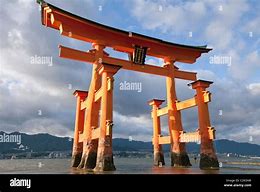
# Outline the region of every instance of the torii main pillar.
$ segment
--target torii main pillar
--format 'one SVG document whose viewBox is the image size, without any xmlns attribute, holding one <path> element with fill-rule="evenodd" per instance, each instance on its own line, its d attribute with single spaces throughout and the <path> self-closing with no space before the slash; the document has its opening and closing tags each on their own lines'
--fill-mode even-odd
<svg viewBox="0 0 260 192">
<path fill-rule="evenodd" d="M 206 88 L 208 88 L 210 84 L 214 83 L 213 82 L 202 80 L 198 80 L 191 83 L 189 84 L 192 85 L 192 89 L 195 89 L 197 94 L 198 117 L 199 119 L 199 131 L 201 139 L 200 152 L 200 168 L 203 169 L 217 169 L 219 168 L 219 164 L 215 151 L 213 144 L 213 141 L 215 129 L 211 127 L 208 107 L 208 103 L 204 103 L 204 94 L 206 94 L 207 93 Z"/>
<path fill-rule="evenodd" d="M 120 67 L 104 64 L 102 64 L 98 72 L 102 77 L 102 83 L 101 90 L 102 94 L 101 101 L 101 108 L 100 129 L 100 133 L 98 145 L 97 158 L 96 165 L 94 170 L 97 171 L 111 171 L 115 170 L 114 162 L 113 161 L 112 142 L 112 138 L 113 116 L 113 84 L 114 80 L 113 76 L 120 68 Z"/>
<path fill-rule="evenodd" d="M 95 53 L 95 60 L 93 64 L 92 73 L 92 77 L 89 90 L 88 96 L 86 102 L 86 106 L 85 119 L 83 137 L 84 137 L 83 146 L 83 152 L 81 161 L 78 167 L 81 168 L 89 169 L 93 169 L 94 168 L 96 164 L 97 152 L 97 142 L 99 142 L 95 139 L 92 139 L 92 133 L 94 129 L 98 127 L 99 117 L 100 102 L 95 102 L 95 95 L 96 91 L 100 88 L 101 84 L 101 77 L 98 73 L 98 67 L 103 57 L 104 51 L 105 46 L 97 44 L 93 44 L 94 49 L 95 50 L 91 51 Z"/>
<path fill-rule="evenodd" d="M 171 143 L 171 165 L 176 167 L 181 166 L 186 166 L 184 167 L 191 166 L 191 164 L 189 158 L 186 152 L 185 143 L 180 143 L 179 138 L 180 140 L 180 132 L 183 131 L 182 123 L 181 118 L 181 112 L 177 110 L 177 105 L 176 107 L 177 100 L 178 102 L 175 87 L 175 77 L 173 76 L 168 77 L 167 76 L 166 79 L 167 102 L 168 112 L 168 121 L 169 131 Z M 168 58 L 163 61 L 165 62 L 164 67 L 166 68 L 170 71 L 174 71 L 174 61 Z"/>
</svg>

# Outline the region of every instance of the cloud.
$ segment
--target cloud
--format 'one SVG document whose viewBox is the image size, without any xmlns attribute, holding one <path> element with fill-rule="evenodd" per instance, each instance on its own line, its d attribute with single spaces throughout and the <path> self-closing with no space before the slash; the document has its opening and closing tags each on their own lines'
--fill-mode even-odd
<svg viewBox="0 0 260 192">
<path fill-rule="evenodd" d="M 136 19 L 142 24 L 144 28 L 152 30 L 160 29 L 164 33 L 170 32 L 170 33 L 174 32 L 181 33 L 186 30 L 199 26 L 195 25 L 205 16 L 206 12 L 206 8 L 204 2 L 194 2 L 176 3 L 170 4 L 165 1 L 150 1 L 134 0 L 130 2 L 132 6 L 131 12 Z M 186 21 L 189 20 L 189 22 Z"/>
<path fill-rule="evenodd" d="M 248 33 L 251 32 L 252 32 L 252 36 L 257 35 L 259 35 L 260 33 L 260 28 L 259 30 L 260 22 L 260 15 L 259 12 L 257 16 L 256 14 L 256 17 L 250 20 L 243 26 L 242 25 L 242 30 Z"/>
<path fill-rule="evenodd" d="M 66 136 L 69 137 L 73 137 L 73 130 L 67 129 L 68 128 L 55 120 L 57 119 L 36 118 L 35 119 L 31 119 L 24 122 L 21 126 L 22 132 L 25 132 L 30 134 L 45 133 L 46 133 L 62 137 Z"/>
<path fill-rule="evenodd" d="M 240 80 L 246 80 L 252 78 L 252 77 L 257 75 L 256 72 L 260 70 L 260 66 L 259 64 L 260 58 L 259 51 L 255 50 L 251 52 L 242 56 L 238 53 L 235 51 L 230 52 L 230 54 L 232 58 L 232 63 L 233 63 L 229 69 L 230 72 L 232 77 L 235 79 Z"/>
<path fill-rule="evenodd" d="M 230 130 L 225 138 L 228 136 L 229 139 L 241 142 L 255 143 L 259 143 L 258 142 L 260 138 L 260 124 L 246 127 L 239 127 L 241 128 L 240 130 L 236 130 L 231 132 Z"/>
<path fill-rule="evenodd" d="M 232 40 L 233 34 L 232 36 L 232 31 L 224 26 L 222 21 L 212 21 L 206 28 L 206 34 L 205 36 L 210 42 L 214 47 L 214 48 L 223 49 L 227 48 L 230 44 Z"/>
<path fill-rule="evenodd" d="M 114 136 L 116 137 L 120 137 L 127 138 L 130 136 L 135 140 L 144 140 L 148 141 L 151 139 L 152 133 L 152 123 L 151 119 L 149 115 L 143 115 L 135 116 L 127 115 L 123 115 L 115 111 L 114 112 L 114 124 L 115 122 L 114 131 Z"/>
<path fill-rule="evenodd" d="M 253 95 L 260 95 L 260 83 L 252 83 L 247 86 L 249 87 L 247 87 L 249 92 Z"/>
<path fill-rule="evenodd" d="M 1 6 L 1 8 L 6 15 L 6 17 L 13 21 L 19 25 L 22 25 L 30 21 L 30 15 L 33 10 L 34 6 L 34 1 L 32 0 L 19 0 L 14 2 L 6 1 L 4 6 Z M 11 10 L 13 11 L 10 11 Z"/>
</svg>

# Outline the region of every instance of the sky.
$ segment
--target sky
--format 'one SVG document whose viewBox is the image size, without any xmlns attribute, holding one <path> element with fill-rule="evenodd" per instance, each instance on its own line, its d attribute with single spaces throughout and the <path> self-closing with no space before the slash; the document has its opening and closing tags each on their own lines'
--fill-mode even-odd
<svg viewBox="0 0 260 192">
<path fill-rule="evenodd" d="M 209 89 L 212 94 L 212 100 L 209 104 L 211 123 L 216 130 L 216 139 L 225 139 L 260 144 L 260 10 L 260 2 L 256 0 L 209 0 L 191 1 L 169 0 L 122 0 L 81 0 L 67 1 L 49 0 L 48 2 L 65 10 L 89 19 L 109 26 L 158 38 L 171 42 L 190 45 L 206 45 L 214 49 L 207 54 L 202 54 L 195 64 L 175 63 L 181 70 L 196 71 L 198 78 L 212 81 L 214 82 Z M 0 130 L 8 132 L 18 131 L 30 134 L 47 133 L 58 136 L 73 136 L 76 102 L 73 93 L 75 89 L 88 90 L 91 76 L 91 65 L 86 63 L 63 59 L 58 57 L 58 44 L 85 51 L 91 49 L 91 44 L 59 35 L 58 31 L 42 26 L 41 22 L 39 5 L 33 0 L 0 0 Z M 134 140 L 150 141 L 152 136 L 152 129 L 151 108 L 146 102 L 154 98 L 166 99 L 165 78 L 142 73 L 121 70 L 115 75 L 114 98 L 114 118 L 113 137 L 130 138 Z M 189 133 L 198 129 L 197 108 L 193 108 L 182 111 L 183 129 Z M 176 85 L 178 100 L 184 100 L 194 96 L 195 92 L 187 86 L 190 81 L 177 80 Z M 141 83 L 142 90 L 120 90 L 121 82 Z M 162 67 L 162 60 L 148 56 L 146 62 Z M 106 51 L 112 56 L 127 59 L 126 55 L 107 48 Z M 162 117 L 162 127 L 164 136 L 168 134 L 167 117 Z M 38 63 L 33 60 L 38 57 L 51 59 L 51 63 Z"/>
</svg>

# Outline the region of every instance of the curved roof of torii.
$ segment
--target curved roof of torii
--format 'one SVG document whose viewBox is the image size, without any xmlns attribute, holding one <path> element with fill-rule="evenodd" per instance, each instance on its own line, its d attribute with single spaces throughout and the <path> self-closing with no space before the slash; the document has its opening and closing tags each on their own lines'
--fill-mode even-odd
<svg viewBox="0 0 260 192">
<path fill-rule="evenodd" d="M 41 4 L 42 10 L 42 24 L 49 27 L 59 30 L 62 35 L 92 43 L 100 43 L 106 46 L 111 47 L 118 51 L 129 53 L 132 53 L 134 49 L 134 45 L 136 45 L 148 48 L 147 55 L 148 55 L 165 59 L 166 58 L 172 59 L 172 60 L 185 63 L 194 63 L 196 59 L 200 57 L 202 53 L 206 53 L 213 49 L 205 48 L 208 46 L 192 46 L 173 43 L 165 41 L 155 38 L 132 32 L 126 31 L 101 24 L 81 17 L 66 11 L 43 1 Z"/>
</svg>

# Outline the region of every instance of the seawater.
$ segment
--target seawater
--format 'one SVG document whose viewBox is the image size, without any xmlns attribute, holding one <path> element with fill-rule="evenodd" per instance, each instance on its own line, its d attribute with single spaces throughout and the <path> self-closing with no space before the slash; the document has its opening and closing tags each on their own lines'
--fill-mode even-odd
<svg viewBox="0 0 260 192">
<path fill-rule="evenodd" d="M 224 162 L 219 170 L 199 170 L 199 161 L 195 161 L 191 158 L 192 167 L 188 168 L 180 168 L 170 167 L 170 158 L 165 158 L 166 166 L 160 167 L 153 167 L 153 158 L 115 158 L 114 161 L 117 170 L 112 172 L 106 172 L 103 174 L 260 174 L 260 165 L 251 165 L 246 162 L 251 163 L 252 159 L 231 158 L 225 159 L 219 159 L 220 162 Z M 0 160 L 0 174 L 93 174 L 93 172 L 88 172 L 84 170 L 80 170 L 76 168 L 71 168 L 70 165 L 71 159 L 15 159 L 7 160 Z M 242 162 L 245 163 L 241 165 L 239 164 L 232 164 L 232 162 Z M 255 162 L 260 162 L 260 160 L 253 160 Z"/>
</svg>

